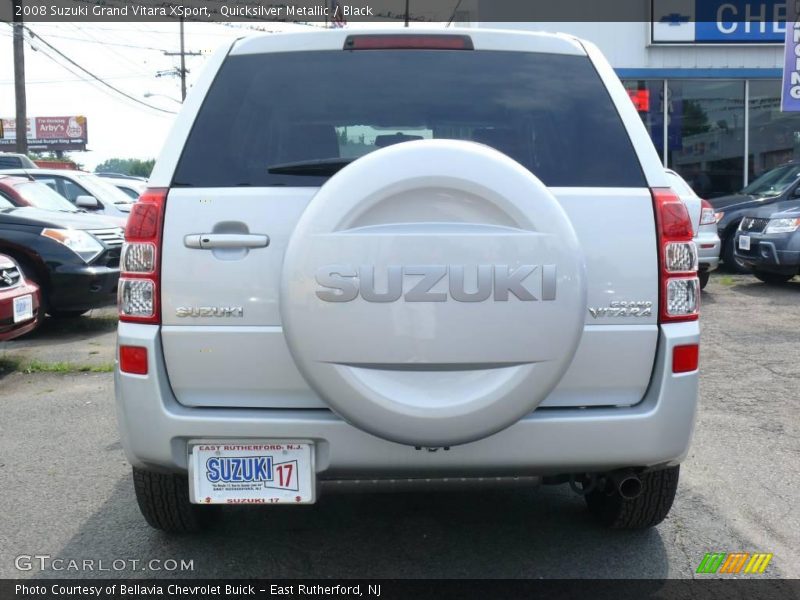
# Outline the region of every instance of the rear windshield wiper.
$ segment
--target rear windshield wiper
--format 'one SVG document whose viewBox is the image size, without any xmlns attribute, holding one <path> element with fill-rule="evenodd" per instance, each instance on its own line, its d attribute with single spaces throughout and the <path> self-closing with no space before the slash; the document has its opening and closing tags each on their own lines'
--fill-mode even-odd
<svg viewBox="0 0 800 600">
<path fill-rule="evenodd" d="M 335 158 L 328 158 L 293 162 L 273 165 L 268 167 L 269 174 L 300 175 L 328 176 L 333 175 L 346 166 L 355 160 L 355 158 L 333 157 Z"/>
</svg>

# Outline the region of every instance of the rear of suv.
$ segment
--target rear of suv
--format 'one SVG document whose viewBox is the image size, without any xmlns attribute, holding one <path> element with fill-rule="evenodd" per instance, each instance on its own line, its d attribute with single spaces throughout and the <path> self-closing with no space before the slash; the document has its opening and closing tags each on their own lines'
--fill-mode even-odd
<svg viewBox="0 0 800 600">
<path fill-rule="evenodd" d="M 116 401 L 121 432 L 142 514 L 153 527 L 175 532 L 200 529 L 220 504 L 313 504 L 322 491 L 355 482 L 396 489 L 423 484 L 570 483 L 602 523 L 620 528 L 652 527 L 667 515 L 676 492 L 679 464 L 688 451 L 697 401 L 699 327 L 697 259 L 688 212 L 670 185 L 645 129 L 615 73 L 594 46 L 566 35 L 446 30 L 327 31 L 260 36 L 239 40 L 215 54 L 181 110 L 144 193 L 130 214 L 121 264 Z"/>
</svg>

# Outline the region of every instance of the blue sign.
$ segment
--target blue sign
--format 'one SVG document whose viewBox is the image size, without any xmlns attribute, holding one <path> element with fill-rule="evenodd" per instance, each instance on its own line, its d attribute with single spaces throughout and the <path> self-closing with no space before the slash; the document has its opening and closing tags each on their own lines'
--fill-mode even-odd
<svg viewBox="0 0 800 600">
<path fill-rule="evenodd" d="M 800 112 L 800 20 L 796 10 L 791 10 L 785 38 L 784 65 L 782 87 L 782 96 L 781 109 L 785 112 Z"/>
<path fill-rule="evenodd" d="M 773 43 L 783 43 L 785 34 L 787 14 L 787 0 L 652 0 L 652 39 L 653 43 L 680 43 L 699 44 L 752 43 L 756 44 Z"/>
</svg>

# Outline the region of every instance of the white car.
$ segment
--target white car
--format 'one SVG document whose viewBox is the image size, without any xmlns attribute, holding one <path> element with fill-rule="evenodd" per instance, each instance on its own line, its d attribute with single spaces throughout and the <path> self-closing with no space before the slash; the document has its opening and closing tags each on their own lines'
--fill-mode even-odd
<svg viewBox="0 0 800 600">
<path fill-rule="evenodd" d="M 76 206 L 92 213 L 115 218 L 123 224 L 129 213 L 134 200 L 116 187 L 110 181 L 101 178 L 94 174 L 82 171 L 63 169 L 48 169 L 38 168 L 34 170 L 13 169 L 0 171 L 0 173 L 27 176 L 46 184 Z"/>
<path fill-rule="evenodd" d="M 146 179 L 142 178 L 115 174 L 116 173 L 96 173 L 97 176 L 112 184 L 127 195 L 135 202 L 147 187 Z"/>
<path fill-rule="evenodd" d="M 617 528 L 653 527 L 666 517 L 676 493 L 680 463 L 688 452 L 697 404 L 699 338 L 697 258 L 689 212 L 674 191 L 644 126 L 619 79 L 595 46 L 569 36 L 467 29 L 417 30 L 412 28 L 272 34 L 239 39 L 214 54 L 186 100 L 149 179 L 149 188 L 131 210 L 121 262 L 116 389 L 118 419 L 140 509 L 150 525 L 171 532 L 199 530 L 219 505 L 314 504 L 321 490 L 353 483 L 396 489 L 422 485 L 572 482 L 600 523 Z"/>
<path fill-rule="evenodd" d="M 710 272 L 717 269 L 720 263 L 721 241 L 718 234 L 715 212 L 711 204 L 706 200 L 699 198 L 688 183 L 672 169 L 666 169 L 672 187 L 684 202 L 689 212 L 694 233 L 694 239 L 698 256 L 698 273 L 701 289 L 705 288 L 710 276 Z"/>
</svg>

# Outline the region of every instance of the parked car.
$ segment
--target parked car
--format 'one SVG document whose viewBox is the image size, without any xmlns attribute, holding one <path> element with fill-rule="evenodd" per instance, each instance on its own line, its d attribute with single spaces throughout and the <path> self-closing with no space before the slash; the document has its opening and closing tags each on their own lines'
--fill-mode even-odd
<svg viewBox="0 0 800 600">
<path fill-rule="evenodd" d="M 721 255 L 726 267 L 736 272 L 749 272 L 747 265 L 736 256 L 734 241 L 738 227 L 744 214 L 751 210 L 789 200 L 800 196 L 800 162 L 789 162 L 763 174 L 737 194 L 709 199 L 716 212 L 718 233 L 722 243 Z"/>
<path fill-rule="evenodd" d="M 80 171 L 53 169 L 38 169 L 34 171 L 26 172 L 22 170 L 2 170 L 0 174 L 28 175 L 49 186 L 76 206 L 96 214 L 122 218 L 126 219 L 133 201 L 129 196 L 107 181 L 91 173 Z"/>
<path fill-rule="evenodd" d="M 520 475 L 581 486 L 591 513 L 608 527 L 649 528 L 667 516 L 678 486 L 679 464 L 688 452 L 697 400 L 699 336 L 697 258 L 689 212 L 674 191 L 638 114 L 612 68 L 594 46 L 569 36 L 453 29 L 437 33 L 392 29 L 279 34 L 234 40 L 214 56 L 195 86 L 128 221 L 119 292 L 117 415 L 140 509 L 150 525 L 168 531 L 197 530 L 216 504 L 302 505 L 315 502 L 319 485 L 357 480 L 384 483 L 498 482 Z M 326 89 L 324 104 L 308 91 Z"/>
<path fill-rule="evenodd" d="M 38 168 L 37 166 L 30 158 L 23 154 L 0 152 L 0 169 L 15 169 L 19 168 L 26 169 L 34 169 Z"/>
<path fill-rule="evenodd" d="M 143 177 L 114 172 L 96 172 L 95 174 L 100 177 L 114 179 L 137 181 L 142 183 L 146 183 L 147 179 Z"/>
<path fill-rule="evenodd" d="M 123 237 L 123 230 L 105 218 L 80 212 L 64 212 L 25 207 L 16 207 L 6 199 L 0 196 L 0 253 L 10 256 L 20 265 L 27 281 L 36 283 L 40 289 L 40 309 L 55 317 L 71 317 L 78 316 L 93 308 L 114 303 L 119 273 L 119 260 Z"/>
<path fill-rule="evenodd" d="M 28 206 L 45 210 L 54 210 L 63 212 L 86 213 L 84 209 L 79 209 L 62 196 L 52 190 L 49 186 L 34 179 L 18 176 L 0 174 L 0 198 L 5 198 L 16 207 Z M 127 219 L 120 217 L 103 216 L 106 220 L 124 228 Z"/>
<path fill-rule="evenodd" d="M 736 237 L 736 257 L 749 268 L 758 279 L 769 284 L 785 283 L 800 273 L 800 201 L 796 200 L 775 204 L 748 212 L 742 219 Z"/>
<path fill-rule="evenodd" d="M 0 254 L 0 341 L 7 341 L 31 332 L 38 324 L 40 320 L 39 308 L 40 304 L 40 295 L 38 286 L 33 282 L 26 279 L 19 266 L 11 257 Z"/>
<path fill-rule="evenodd" d="M 103 173 L 98 173 L 99 176 L 111 183 L 124 192 L 135 202 L 144 192 L 147 188 L 147 180 L 140 177 L 113 176 Z"/>
<path fill-rule="evenodd" d="M 694 234 L 694 240 L 698 257 L 698 275 L 701 289 L 705 288 L 710 276 L 710 272 L 718 268 L 721 242 L 717 232 L 715 213 L 713 208 L 707 200 L 699 198 L 688 183 L 672 169 L 665 169 L 673 188 L 687 207 L 692 223 Z"/>
</svg>

